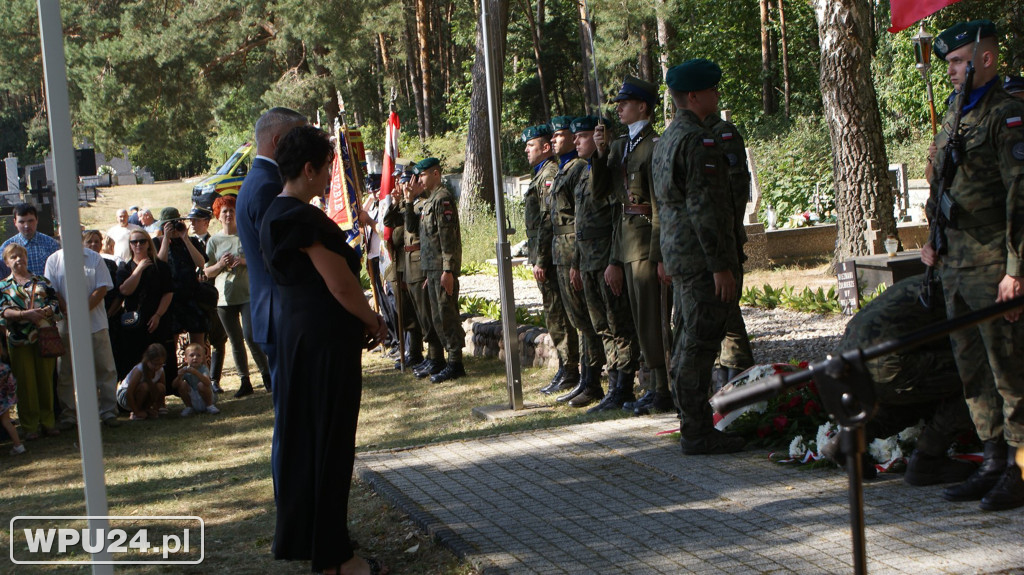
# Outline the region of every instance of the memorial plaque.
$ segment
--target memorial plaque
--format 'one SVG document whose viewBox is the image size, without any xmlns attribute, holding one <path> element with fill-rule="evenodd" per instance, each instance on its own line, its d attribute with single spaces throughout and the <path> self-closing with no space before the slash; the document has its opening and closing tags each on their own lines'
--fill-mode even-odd
<svg viewBox="0 0 1024 575">
<path fill-rule="evenodd" d="M 853 260 L 848 260 L 839 264 L 837 273 L 838 283 L 838 300 L 840 305 L 841 311 L 844 315 L 853 315 L 859 308 L 859 291 L 857 275 L 856 264 Z"/>
</svg>

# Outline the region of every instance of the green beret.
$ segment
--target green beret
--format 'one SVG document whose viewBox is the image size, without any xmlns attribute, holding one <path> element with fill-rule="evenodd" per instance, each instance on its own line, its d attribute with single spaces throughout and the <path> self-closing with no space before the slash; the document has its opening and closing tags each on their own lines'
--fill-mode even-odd
<svg viewBox="0 0 1024 575">
<path fill-rule="evenodd" d="M 423 172 L 440 164 L 440 160 L 434 157 L 428 157 L 416 163 L 415 168 L 415 173 L 419 174 Z"/>
<path fill-rule="evenodd" d="M 978 37 L 979 30 L 981 38 L 996 37 L 996 26 L 991 20 L 974 20 L 972 21 L 958 23 L 939 34 L 935 39 L 932 46 L 935 56 L 944 61 L 949 53 L 963 46 L 973 43 Z"/>
<path fill-rule="evenodd" d="M 574 134 L 584 131 L 593 131 L 601 121 L 601 117 L 589 115 L 587 116 L 577 117 L 570 123 L 570 131 Z"/>
<path fill-rule="evenodd" d="M 633 76 L 627 76 L 624 80 L 619 92 L 613 100 L 615 102 L 626 100 L 640 100 L 648 103 L 649 107 L 653 110 L 657 103 L 659 95 L 659 90 L 658 86 L 654 84 Z"/>
<path fill-rule="evenodd" d="M 718 84 L 722 76 L 722 70 L 715 62 L 705 59 L 691 59 L 669 69 L 666 75 L 666 84 L 676 92 L 694 92 L 711 88 Z"/>
<path fill-rule="evenodd" d="M 565 115 L 552 118 L 551 124 L 553 132 L 557 132 L 562 130 L 566 130 L 570 129 L 570 124 L 576 118 L 573 116 L 563 116 Z"/>
<path fill-rule="evenodd" d="M 542 137 L 550 137 L 553 132 L 551 128 L 548 124 L 541 124 L 526 128 L 522 133 L 522 141 L 525 143 L 530 141 L 530 140 Z"/>
</svg>

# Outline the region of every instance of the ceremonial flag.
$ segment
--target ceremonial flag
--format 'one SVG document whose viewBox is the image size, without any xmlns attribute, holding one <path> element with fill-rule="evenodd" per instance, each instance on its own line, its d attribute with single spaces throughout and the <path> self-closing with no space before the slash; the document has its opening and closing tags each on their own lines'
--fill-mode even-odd
<svg viewBox="0 0 1024 575">
<path fill-rule="evenodd" d="M 894 33 L 901 31 L 945 7 L 955 3 L 960 0 L 891 0 L 890 4 L 891 12 L 891 26 L 887 31 Z"/>
<path fill-rule="evenodd" d="M 355 184 L 355 174 L 354 169 L 358 169 L 357 161 L 351 153 L 349 138 L 342 130 L 337 130 L 338 142 L 336 148 L 337 152 L 334 160 L 327 207 L 327 215 L 343 230 L 347 232 L 347 240 L 349 244 L 361 257 L 362 253 L 362 236 L 360 227 L 357 223 L 360 204 L 358 191 Z"/>
<path fill-rule="evenodd" d="M 383 164 L 379 199 L 384 199 L 390 194 L 394 187 L 395 179 L 393 175 L 399 153 L 398 148 L 398 142 L 400 130 L 400 124 L 398 115 L 393 111 L 391 111 L 389 117 L 386 128 Z"/>
</svg>

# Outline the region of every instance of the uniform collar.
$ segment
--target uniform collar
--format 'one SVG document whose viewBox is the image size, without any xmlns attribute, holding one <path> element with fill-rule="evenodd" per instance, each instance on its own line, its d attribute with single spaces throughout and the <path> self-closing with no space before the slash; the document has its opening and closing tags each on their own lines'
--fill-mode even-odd
<svg viewBox="0 0 1024 575">
<path fill-rule="evenodd" d="M 630 140 L 636 139 L 650 122 L 649 120 L 643 119 L 628 125 L 628 131 Z"/>
<path fill-rule="evenodd" d="M 545 165 L 546 166 L 548 162 L 552 161 L 552 157 L 549 156 L 539 163 L 533 168 L 533 172 L 536 176 L 542 168 L 543 169 Z"/>
<path fill-rule="evenodd" d="M 972 89 L 968 100 L 963 109 L 963 112 L 968 112 L 978 105 L 980 101 L 991 89 L 999 80 L 1000 78 L 997 76 L 982 86 Z M 951 105 L 959 92 L 954 90 L 947 99 L 947 106 Z"/>
<path fill-rule="evenodd" d="M 574 148 L 573 150 L 567 153 L 559 155 L 559 169 L 561 170 L 565 165 L 567 163 L 578 156 L 578 154 Z"/>
</svg>

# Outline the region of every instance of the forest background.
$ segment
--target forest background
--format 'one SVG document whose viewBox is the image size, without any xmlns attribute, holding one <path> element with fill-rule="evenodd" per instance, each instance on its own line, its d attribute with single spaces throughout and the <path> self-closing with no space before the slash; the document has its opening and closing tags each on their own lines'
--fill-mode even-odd
<svg viewBox="0 0 1024 575">
<path fill-rule="evenodd" d="M 463 171 L 485 204 L 491 203 L 478 152 L 488 146 L 479 67 L 479 0 L 336 0 L 328 2 L 289 0 L 64 0 L 62 7 L 75 142 L 86 140 L 110 157 L 127 149 L 134 164 L 147 167 L 161 180 L 202 174 L 225 159 L 240 143 L 251 140 L 254 119 L 269 106 L 285 105 L 326 121 L 339 113 L 336 92 L 343 94 L 349 123 L 360 126 L 369 149 L 381 149 L 391 93 L 402 121 L 401 152 L 406 159 L 439 156 L 446 171 Z M 931 130 L 923 80 L 916 69 L 911 39 L 917 28 L 890 34 L 888 0 L 552 0 L 485 0 L 503 39 L 502 154 L 505 174 L 522 174 L 528 170 L 519 137 L 521 129 L 559 115 L 583 115 L 592 101 L 609 102 L 627 73 L 661 84 L 665 69 L 690 57 L 712 58 L 723 67 L 722 104 L 746 136 L 758 164 L 765 206 L 772 203 L 783 216 L 814 208 L 815 190 L 821 211 L 834 210 L 833 153 L 822 95 L 820 38 L 814 11 L 825 5 L 856 12 L 857 24 L 866 26 L 871 70 L 888 161 L 908 163 L 910 177 L 922 177 Z M 0 2 L 0 155 L 14 153 L 23 165 L 41 162 L 49 147 L 36 3 L 32 0 Z M 932 35 L 961 19 L 989 18 L 997 22 L 1002 42 L 1002 74 L 1020 74 L 1024 64 L 1024 0 L 962 0 L 925 21 Z M 930 70 L 940 118 L 950 91 L 943 62 L 936 60 Z M 593 29 L 600 94 L 595 96 L 584 15 Z M 667 97 L 655 123 L 661 129 L 672 115 Z M 853 100 L 864 86 L 840 86 Z M 604 105 L 604 114 L 614 119 L 613 108 Z"/>
</svg>

